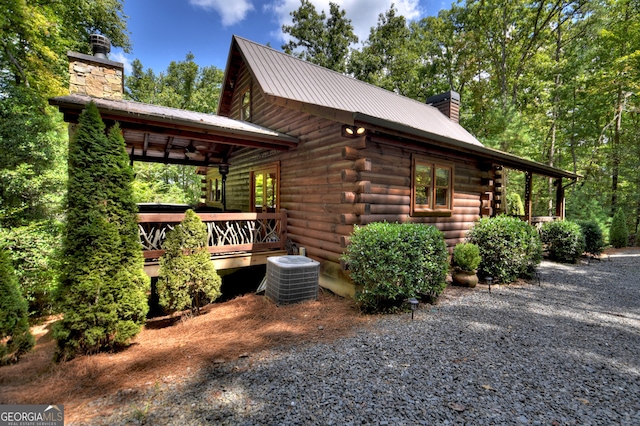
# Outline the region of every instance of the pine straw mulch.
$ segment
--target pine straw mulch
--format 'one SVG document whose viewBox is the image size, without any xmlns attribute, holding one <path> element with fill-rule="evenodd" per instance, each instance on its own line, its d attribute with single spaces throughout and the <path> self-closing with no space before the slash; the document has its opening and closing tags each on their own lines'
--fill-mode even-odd
<svg viewBox="0 0 640 426">
<path fill-rule="evenodd" d="M 51 332 L 55 317 L 32 329 L 37 341 L 35 350 L 21 358 L 20 363 L 0 368 L 0 404 L 65 404 L 65 421 L 85 420 L 97 414 L 96 407 L 88 405 L 92 400 L 116 394 L 119 390 L 148 388 L 159 382 L 182 381 L 187 376 L 209 365 L 254 355 L 274 347 L 328 341 L 353 334 L 356 329 L 369 323 L 371 318 L 358 313 L 353 301 L 321 291 L 317 301 L 307 301 L 291 305 L 277 306 L 262 296 L 247 294 L 222 303 L 211 304 L 201 310 L 201 315 L 193 318 L 178 315 L 151 319 L 130 347 L 119 352 L 82 356 L 70 361 L 57 364 L 52 361 L 56 345 Z"/>
</svg>

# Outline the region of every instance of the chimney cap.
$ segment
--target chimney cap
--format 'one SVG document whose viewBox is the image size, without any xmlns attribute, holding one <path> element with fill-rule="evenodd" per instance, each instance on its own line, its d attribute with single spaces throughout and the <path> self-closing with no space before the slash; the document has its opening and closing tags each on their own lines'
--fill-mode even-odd
<svg viewBox="0 0 640 426">
<path fill-rule="evenodd" d="M 460 103 L 460 94 L 455 91 L 452 90 L 436 95 L 430 97 L 426 99 L 426 104 L 433 104 L 444 101 L 450 100 L 454 102 Z"/>
<path fill-rule="evenodd" d="M 92 48 L 92 52 L 94 56 L 104 59 L 108 59 L 106 55 L 110 52 L 111 46 L 110 40 L 106 37 L 102 35 L 98 34 L 90 34 L 90 44 Z"/>
</svg>

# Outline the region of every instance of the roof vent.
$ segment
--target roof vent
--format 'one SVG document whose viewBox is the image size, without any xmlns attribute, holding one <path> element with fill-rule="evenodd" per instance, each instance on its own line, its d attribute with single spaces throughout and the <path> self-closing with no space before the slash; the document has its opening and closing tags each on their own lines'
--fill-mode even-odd
<svg viewBox="0 0 640 426">
<path fill-rule="evenodd" d="M 110 51 L 111 45 L 110 40 L 106 37 L 102 35 L 98 34 L 90 34 L 90 43 L 92 48 L 92 52 L 95 57 L 104 59 L 108 59 L 107 55 Z"/>
</svg>

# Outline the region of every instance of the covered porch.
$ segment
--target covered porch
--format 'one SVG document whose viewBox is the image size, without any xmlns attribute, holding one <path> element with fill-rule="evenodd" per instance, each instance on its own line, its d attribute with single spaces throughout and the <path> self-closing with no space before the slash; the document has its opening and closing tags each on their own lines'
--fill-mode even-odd
<svg viewBox="0 0 640 426">
<path fill-rule="evenodd" d="M 145 261 L 145 270 L 149 276 L 157 276 L 159 265 L 158 259 L 163 254 L 162 245 L 168 231 L 182 220 L 187 209 L 192 208 L 207 226 L 209 252 L 217 270 L 234 269 L 267 263 L 267 257 L 286 254 L 287 228 L 287 214 L 285 210 L 273 212 L 251 212 L 227 211 L 225 179 L 230 167 L 229 160 L 233 153 L 241 149 L 254 149 L 284 151 L 297 146 L 297 139 L 254 124 L 213 115 L 187 111 L 129 101 L 94 98 L 84 95 L 75 94 L 51 99 L 50 103 L 60 109 L 73 132 L 79 116 L 86 105 L 92 100 L 97 106 L 107 127 L 119 122 L 131 161 L 149 162 L 197 166 L 204 169 L 216 168 L 222 177 L 221 202 L 218 207 L 156 204 L 152 203 L 140 205 L 139 222 L 140 239 Z"/>
</svg>

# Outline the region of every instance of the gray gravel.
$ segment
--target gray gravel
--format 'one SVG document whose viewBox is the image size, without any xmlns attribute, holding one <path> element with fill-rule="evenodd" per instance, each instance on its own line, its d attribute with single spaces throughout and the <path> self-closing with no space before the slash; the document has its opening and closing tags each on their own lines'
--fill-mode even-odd
<svg viewBox="0 0 640 426">
<path fill-rule="evenodd" d="M 123 400 L 122 409 L 103 420 L 103 424 L 196 425 L 281 425 L 304 424 L 341 425 L 460 425 L 640 425 L 640 251 L 589 264 L 567 265 L 544 262 L 539 267 L 540 285 L 492 286 L 492 295 L 484 285 L 464 296 L 435 305 L 421 305 L 412 323 L 410 314 L 380 317 L 370 328 L 363 328 L 353 337 L 327 344 L 313 344 L 277 350 L 212 366 L 188 383 L 165 383 L 132 398 L 125 394 L 114 396 Z"/>
</svg>

